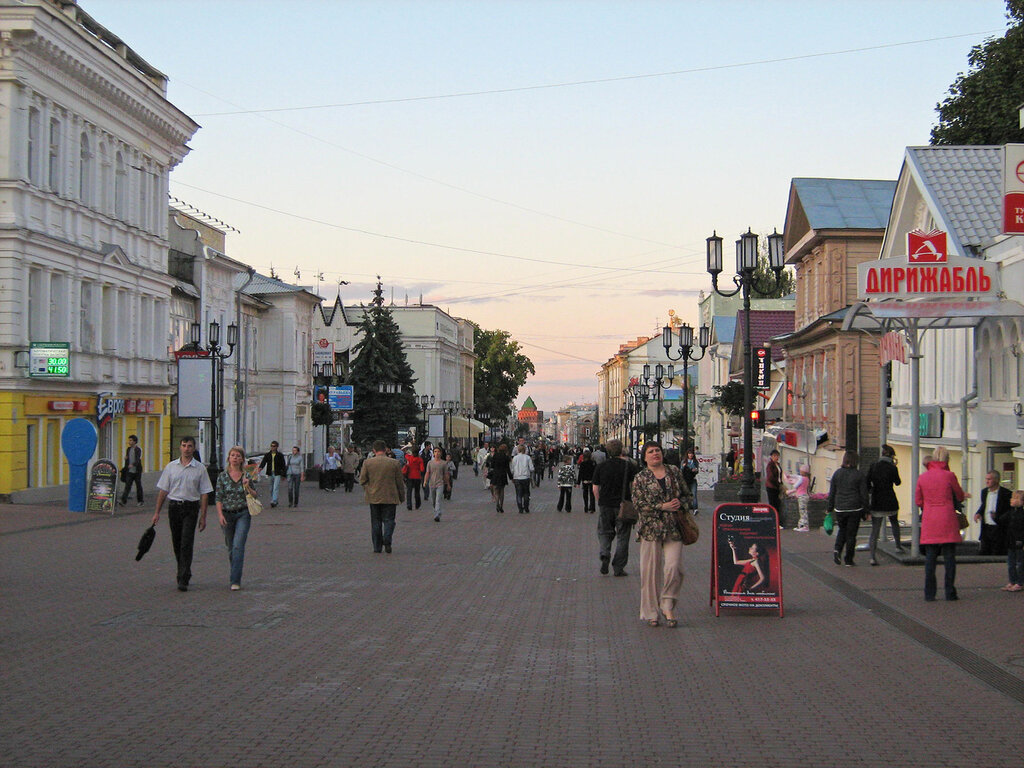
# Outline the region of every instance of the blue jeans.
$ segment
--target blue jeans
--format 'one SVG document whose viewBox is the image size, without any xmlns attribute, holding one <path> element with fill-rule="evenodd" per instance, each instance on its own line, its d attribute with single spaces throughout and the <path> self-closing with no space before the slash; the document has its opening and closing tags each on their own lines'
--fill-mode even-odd
<svg viewBox="0 0 1024 768">
<path fill-rule="evenodd" d="M 598 536 L 600 544 L 599 556 L 603 560 L 610 559 L 613 570 L 617 573 L 624 569 L 628 561 L 630 536 L 633 525 L 632 523 L 623 523 L 617 520 L 619 507 L 598 506 Z M 612 542 L 617 539 L 614 556 L 611 551 Z"/>
<path fill-rule="evenodd" d="M 444 495 L 444 486 L 438 486 L 433 488 L 433 493 L 432 497 L 433 501 L 433 510 L 435 514 L 435 517 L 440 517 L 442 510 L 442 502 Z"/>
<path fill-rule="evenodd" d="M 242 573 L 244 561 L 246 543 L 251 524 L 251 517 L 247 509 L 234 512 L 224 509 L 223 513 L 226 523 L 223 529 L 227 549 L 229 554 L 230 572 L 230 584 L 241 584 Z"/>
<path fill-rule="evenodd" d="M 271 483 L 271 501 L 272 505 L 276 505 L 278 503 L 279 495 L 279 490 L 282 477 L 279 475 L 274 475 L 269 478 Z"/>
<path fill-rule="evenodd" d="M 1008 577 L 1008 582 L 1024 587 L 1024 548 L 1016 547 L 1009 547 L 1007 553 Z"/>
<path fill-rule="evenodd" d="M 381 552 L 384 545 L 391 546 L 392 538 L 395 527 L 396 511 L 397 504 L 370 504 L 371 532 L 372 543 L 374 552 Z"/>
<path fill-rule="evenodd" d="M 301 479 L 301 474 L 290 474 L 287 476 L 288 488 L 288 500 L 290 505 L 293 504 L 297 506 L 299 502 Z"/>
<path fill-rule="evenodd" d="M 944 588 L 946 600 L 957 599 L 957 593 L 955 587 L 956 565 L 956 543 L 946 543 L 944 544 L 930 544 L 924 545 L 925 559 L 925 600 L 934 600 L 936 595 L 937 587 L 936 575 L 937 559 L 940 549 L 943 556 L 944 566 Z"/>
</svg>

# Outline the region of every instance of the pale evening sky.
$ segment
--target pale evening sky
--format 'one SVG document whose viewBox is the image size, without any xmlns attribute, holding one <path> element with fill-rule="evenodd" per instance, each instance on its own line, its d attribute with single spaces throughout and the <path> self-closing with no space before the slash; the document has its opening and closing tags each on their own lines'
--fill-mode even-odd
<svg viewBox="0 0 1024 768">
<path fill-rule="evenodd" d="M 82 7 L 170 78 L 169 99 L 201 125 L 186 159 L 171 175 L 171 194 L 241 230 L 229 233 L 227 255 L 284 279 L 310 285 L 322 271 L 321 294 L 332 300 L 342 279 L 345 302 L 367 301 L 377 273 L 396 302 L 424 300 L 487 327 L 508 330 L 538 367 L 521 392 L 546 410 L 596 398 L 596 371 L 624 340 L 655 331 L 672 309 L 694 324 L 697 292 L 711 286 L 705 270 L 705 238 L 715 229 L 730 243 L 749 226 L 764 235 L 783 225 L 790 179 L 801 176 L 896 179 L 905 146 L 926 144 L 937 104 L 965 62 L 970 47 L 1006 29 L 1003 0 L 592 2 L 450 2 L 211 0 L 81 0 Z"/>
</svg>

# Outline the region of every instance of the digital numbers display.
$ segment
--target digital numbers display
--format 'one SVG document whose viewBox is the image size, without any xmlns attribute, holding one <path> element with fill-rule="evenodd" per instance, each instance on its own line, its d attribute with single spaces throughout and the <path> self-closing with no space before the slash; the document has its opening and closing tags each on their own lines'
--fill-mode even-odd
<svg viewBox="0 0 1024 768">
<path fill-rule="evenodd" d="M 70 344 L 62 343 L 39 343 L 33 342 L 30 347 L 29 377 L 70 377 Z"/>
</svg>

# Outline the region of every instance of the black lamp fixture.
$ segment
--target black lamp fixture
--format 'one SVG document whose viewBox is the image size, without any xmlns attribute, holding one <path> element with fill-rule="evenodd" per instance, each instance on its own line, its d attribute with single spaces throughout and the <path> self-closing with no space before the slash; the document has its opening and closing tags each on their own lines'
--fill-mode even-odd
<svg viewBox="0 0 1024 768">
<path fill-rule="evenodd" d="M 689 429 L 690 395 L 688 372 L 688 365 L 690 361 L 698 361 L 703 358 L 710 343 L 710 327 L 706 324 L 699 327 L 699 340 L 700 354 L 693 354 L 694 338 L 693 328 L 688 324 L 683 324 L 678 329 L 678 348 L 673 355 L 673 329 L 670 325 L 663 326 L 662 341 L 666 355 L 671 360 L 683 360 L 683 402 L 684 420 L 683 431 L 684 439 L 681 447 L 684 454 L 690 444 Z"/>
<path fill-rule="evenodd" d="M 214 366 L 211 384 L 211 407 L 212 412 L 208 462 L 208 470 L 211 480 L 215 484 L 220 471 L 219 456 L 220 450 L 218 443 L 219 434 L 223 429 L 223 361 L 231 357 L 238 342 L 238 327 L 234 322 L 227 326 L 227 352 L 222 352 L 223 348 L 220 344 L 220 324 L 215 320 L 209 322 L 208 329 L 207 344 L 205 350 L 214 361 Z M 194 349 L 200 350 L 204 349 L 201 344 L 201 324 L 193 321 L 190 326 L 190 342 Z"/>
<path fill-rule="evenodd" d="M 760 498 L 760 488 L 755 486 L 753 462 L 753 448 L 751 414 L 754 404 L 752 351 L 750 337 L 750 293 L 752 289 L 763 295 L 769 294 L 779 286 L 784 265 L 784 235 L 775 231 L 767 237 L 769 262 L 773 275 L 769 285 L 762 285 L 755 277 L 758 258 L 758 236 L 749 229 L 736 242 L 736 275 L 732 278 L 736 288 L 730 291 L 721 291 L 718 286 L 718 277 L 722 270 L 722 238 L 715 232 L 707 240 L 707 271 L 711 276 L 714 291 L 724 297 L 731 297 L 742 291 L 744 319 L 744 424 L 743 469 L 739 500 L 744 503 L 757 503 Z"/>
</svg>

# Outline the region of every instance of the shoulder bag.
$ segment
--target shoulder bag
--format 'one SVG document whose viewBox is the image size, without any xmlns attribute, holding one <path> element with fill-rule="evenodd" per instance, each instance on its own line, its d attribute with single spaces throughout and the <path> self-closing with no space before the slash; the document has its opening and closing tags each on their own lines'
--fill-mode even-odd
<svg viewBox="0 0 1024 768">
<path fill-rule="evenodd" d="M 674 511 L 675 519 L 680 531 L 684 545 L 691 545 L 698 541 L 700 531 L 691 510 L 691 504 L 687 502 L 680 496 L 680 507 Z M 681 471 L 679 476 L 682 477 Z"/>
<path fill-rule="evenodd" d="M 248 510 L 251 516 L 259 515 L 262 511 L 263 507 L 262 503 L 258 497 L 246 493 L 246 501 Z"/>
<path fill-rule="evenodd" d="M 624 468 L 622 473 L 624 473 L 621 498 L 617 521 L 624 523 L 632 524 L 638 522 L 638 514 L 631 500 L 626 498 L 628 487 L 630 465 L 628 461 L 623 459 Z"/>
</svg>

